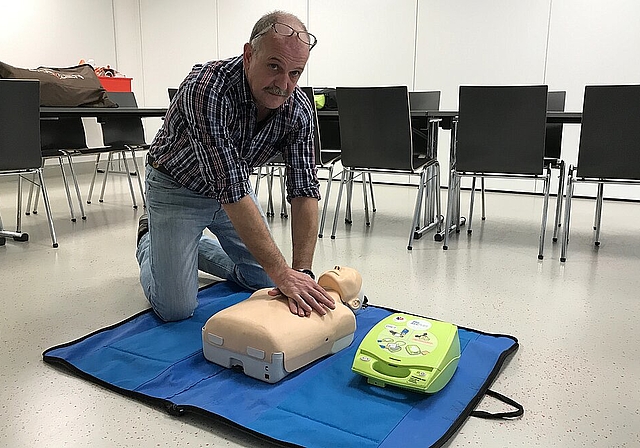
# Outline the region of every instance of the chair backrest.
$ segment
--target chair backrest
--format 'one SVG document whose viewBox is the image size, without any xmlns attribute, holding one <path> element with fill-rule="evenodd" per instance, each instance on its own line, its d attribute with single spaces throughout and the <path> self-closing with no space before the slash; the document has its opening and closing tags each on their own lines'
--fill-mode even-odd
<svg viewBox="0 0 640 448">
<path fill-rule="evenodd" d="M 545 158 L 556 159 L 561 159 L 561 149 L 563 126 L 561 123 L 547 123 L 546 126 L 545 153 Z M 564 111 L 565 107 L 566 91 L 549 91 L 547 98 L 547 111 Z"/>
<path fill-rule="evenodd" d="M 441 91 L 410 91 L 409 94 L 409 101 L 411 110 L 439 110 Z"/>
<path fill-rule="evenodd" d="M 582 120 L 577 167 L 577 173 L 579 177 L 640 180 L 640 85 L 612 85 L 608 86 L 585 86 Z"/>
<path fill-rule="evenodd" d="M 42 164 L 40 141 L 39 81 L 35 80 L 11 79 L 0 79 L 0 171 L 26 170 L 40 168 Z"/>
<path fill-rule="evenodd" d="M 302 87 L 303 92 L 306 94 L 312 104 L 314 121 L 314 145 L 316 164 L 321 164 L 321 142 L 319 126 L 316 107 L 315 106 L 314 96 L 312 87 Z"/>
<path fill-rule="evenodd" d="M 390 86 L 388 87 L 336 87 L 339 108 L 339 116 L 341 140 L 341 161 L 343 166 L 353 168 L 363 168 L 413 171 L 413 146 L 408 91 L 406 86 Z"/>
<path fill-rule="evenodd" d="M 171 101 L 174 97 L 178 90 L 177 88 L 168 88 L 168 92 L 169 100 Z"/>
<path fill-rule="evenodd" d="M 135 96 L 134 92 L 108 92 L 108 96 L 110 100 L 111 100 L 115 103 L 120 107 L 137 108 L 138 106 Z"/>
<path fill-rule="evenodd" d="M 144 129 L 141 117 L 133 116 L 126 116 L 110 115 L 101 118 L 104 145 L 108 146 L 119 147 L 123 145 L 141 145 L 146 144 Z M 134 92 L 109 92 L 109 98 L 123 108 L 138 108 Z"/>
<path fill-rule="evenodd" d="M 510 174 L 541 174 L 543 170 L 547 100 L 548 87 L 544 85 L 537 86 L 459 86 L 459 120 L 457 129 L 456 168 L 459 171 Z"/>
<path fill-rule="evenodd" d="M 409 91 L 409 101 L 411 111 L 439 111 L 441 91 Z M 429 132 L 429 124 L 426 113 L 418 116 L 411 115 L 414 143 L 414 152 L 425 155 L 428 153 L 427 133 Z"/>
</svg>

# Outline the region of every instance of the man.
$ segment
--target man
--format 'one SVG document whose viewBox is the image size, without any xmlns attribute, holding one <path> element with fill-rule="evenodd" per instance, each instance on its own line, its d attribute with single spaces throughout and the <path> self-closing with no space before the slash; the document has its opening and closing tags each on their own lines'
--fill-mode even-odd
<svg viewBox="0 0 640 448">
<path fill-rule="evenodd" d="M 272 286 L 271 295 L 283 294 L 288 297 L 291 313 L 306 317 L 313 311 L 323 314 L 335 307 L 333 299 L 314 280 L 311 270 L 317 232 L 319 189 L 314 160 L 312 104 L 297 85 L 316 40 L 297 17 L 280 10 L 262 17 L 256 24 L 241 56 L 196 66 L 182 83 L 170 105 L 163 124 L 150 147 L 146 172 L 147 215 L 140 217 L 137 254 L 143 289 L 157 315 L 168 322 L 190 317 L 197 305 L 198 269 L 235 282 L 251 290 Z M 253 168 L 262 165 L 281 152 L 287 166 L 287 197 L 291 204 L 293 259 L 290 267 L 273 240 L 264 215 L 251 186 L 250 177 Z M 206 227 L 215 235 L 216 239 L 201 234 Z"/>
</svg>

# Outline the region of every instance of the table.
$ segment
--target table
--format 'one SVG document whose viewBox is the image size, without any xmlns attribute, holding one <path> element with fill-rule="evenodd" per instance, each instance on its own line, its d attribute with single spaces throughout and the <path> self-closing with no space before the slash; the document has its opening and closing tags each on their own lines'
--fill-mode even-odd
<svg viewBox="0 0 640 448">
<path fill-rule="evenodd" d="M 40 119 L 54 119 L 60 117 L 90 117 L 125 116 L 148 117 L 164 117 L 167 110 L 166 108 L 143 108 L 121 107 L 114 108 L 92 107 L 40 107 Z"/>
</svg>

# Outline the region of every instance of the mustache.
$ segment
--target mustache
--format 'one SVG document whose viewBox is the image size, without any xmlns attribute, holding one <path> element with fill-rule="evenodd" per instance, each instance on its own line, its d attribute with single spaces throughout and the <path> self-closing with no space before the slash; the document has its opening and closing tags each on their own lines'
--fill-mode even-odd
<svg viewBox="0 0 640 448">
<path fill-rule="evenodd" d="M 288 96 L 288 92 L 285 90 L 280 89 L 276 87 L 268 87 L 264 89 L 268 93 L 283 97 L 287 97 Z"/>
</svg>

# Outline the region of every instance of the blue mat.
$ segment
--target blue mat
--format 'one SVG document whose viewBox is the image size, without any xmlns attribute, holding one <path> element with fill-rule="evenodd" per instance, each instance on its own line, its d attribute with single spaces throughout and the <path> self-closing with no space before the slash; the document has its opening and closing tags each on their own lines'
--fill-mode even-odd
<svg viewBox="0 0 640 448">
<path fill-rule="evenodd" d="M 44 361 L 65 367 L 75 374 L 127 396 L 158 406 L 175 415 L 194 412 L 236 424 L 260 437 L 286 445 L 310 447 L 357 447 L 440 446 L 456 432 L 488 390 L 506 358 L 518 349 L 517 340 L 511 336 L 489 334 L 465 328 L 459 328 L 462 355 L 457 370 L 449 384 L 442 391 L 430 396 L 390 387 L 382 388 L 369 385 L 365 378 L 351 372 L 351 364 L 358 345 L 370 328 L 394 311 L 370 305 L 357 316 L 357 332 L 351 346 L 335 355 L 323 359 L 286 377 L 279 383 L 272 385 L 250 378 L 235 370 L 222 368 L 207 361 L 202 354 L 201 329 L 209 317 L 218 311 L 248 297 L 251 293 L 239 289 L 230 283 L 220 283 L 199 291 L 199 305 L 192 319 L 174 323 L 162 323 L 150 309 L 122 322 L 95 332 L 75 341 L 48 349 L 43 354 Z"/>
</svg>

